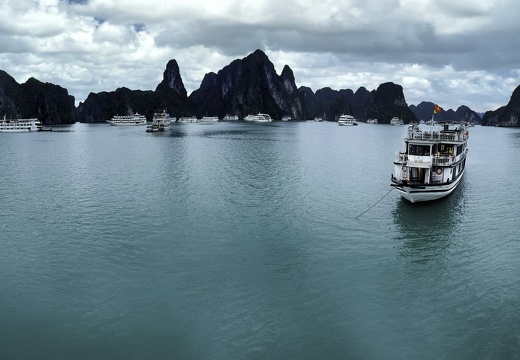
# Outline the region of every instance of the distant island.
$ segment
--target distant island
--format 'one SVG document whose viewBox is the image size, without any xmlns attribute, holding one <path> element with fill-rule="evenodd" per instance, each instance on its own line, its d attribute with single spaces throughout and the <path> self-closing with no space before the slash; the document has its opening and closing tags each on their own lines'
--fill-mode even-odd
<svg viewBox="0 0 520 360">
<path fill-rule="evenodd" d="M 123 87 L 110 92 L 90 93 L 87 98 L 76 107 L 74 99 L 65 88 L 31 78 L 26 83 L 18 84 L 13 77 L 0 69 L 0 115 L 15 118 L 37 117 L 44 125 L 69 124 L 76 122 L 91 123 L 104 122 L 116 115 L 144 114 L 149 121 L 155 111 L 166 110 L 174 118 L 193 116 L 200 118 L 207 116 L 216 116 L 222 119 L 226 116 L 235 116 L 243 120 L 248 114 L 267 113 L 274 119 L 290 118 L 294 120 L 321 118 L 325 121 L 336 121 L 342 113 L 352 115 L 361 122 L 376 118 L 380 124 L 389 123 L 394 116 L 408 123 L 431 119 L 435 103 L 424 101 L 416 106 L 407 104 L 401 85 L 390 82 L 380 84 L 378 88 L 370 91 L 362 86 L 355 91 L 348 89 L 334 90 L 328 87 L 314 91 L 307 87 L 297 87 L 293 72 L 289 66 L 285 65 L 280 75 L 276 73 L 274 65 L 263 51 L 257 50 L 243 58 L 235 60 L 216 73 L 211 72 L 205 75 L 199 88 L 188 95 L 183 83 L 177 62 L 173 59 L 169 61 L 163 74 L 163 79 L 154 90 L 133 90 Z M 487 111 L 482 117 L 464 104 L 455 110 L 447 109 L 435 115 L 437 121 L 467 121 L 471 123 L 493 126 L 520 126 L 520 91 L 518 87 L 514 92 L 509 104 L 494 111 Z"/>
</svg>

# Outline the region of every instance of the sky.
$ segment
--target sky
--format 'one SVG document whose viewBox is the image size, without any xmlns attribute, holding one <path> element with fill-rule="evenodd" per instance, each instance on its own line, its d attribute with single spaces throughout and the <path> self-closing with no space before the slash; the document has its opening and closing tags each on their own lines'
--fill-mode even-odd
<svg viewBox="0 0 520 360">
<path fill-rule="evenodd" d="M 520 85 L 520 24 L 517 15 L 520 11 L 520 2 L 514 0 L 220 0 L 0 0 L 0 67 L 21 84 L 31 77 L 62 86 L 75 98 L 77 104 L 85 100 L 90 92 L 113 91 L 122 86 L 132 89 L 154 90 L 162 78 L 167 63 L 171 58 L 177 61 L 188 94 L 197 89 L 206 73 L 217 72 L 234 60 L 243 58 L 258 49 L 262 49 L 273 63 L 279 75 L 286 64 L 293 70 L 297 87 L 306 86 L 315 91 L 326 86 L 336 90 L 364 87 L 371 91 L 387 81 L 401 85 L 408 105 L 429 101 L 449 110 L 465 105 L 478 112 L 494 110 L 507 104 L 515 88 Z"/>
</svg>

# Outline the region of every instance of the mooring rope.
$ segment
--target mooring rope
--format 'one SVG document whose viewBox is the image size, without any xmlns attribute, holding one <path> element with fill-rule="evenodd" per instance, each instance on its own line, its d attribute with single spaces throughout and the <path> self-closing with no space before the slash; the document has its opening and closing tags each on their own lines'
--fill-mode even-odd
<svg viewBox="0 0 520 360">
<path fill-rule="evenodd" d="M 387 193 L 374 204 L 369 208 L 365 211 L 357 216 L 355 219 L 359 219 L 358 218 L 363 215 L 371 209 L 387 196 L 393 189 L 394 191 L 394 187 L 392 187 Z"/>
</svg>

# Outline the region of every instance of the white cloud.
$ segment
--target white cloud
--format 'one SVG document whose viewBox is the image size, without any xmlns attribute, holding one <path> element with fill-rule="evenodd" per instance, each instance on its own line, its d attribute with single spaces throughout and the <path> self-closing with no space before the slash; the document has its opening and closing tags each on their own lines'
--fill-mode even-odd
<svg viewBox="0 0 520 360">
<path fill-rule="evenodd" d="M 355 91 L 362 85 L 371 91 L 384 82 L 392 81 L 402 85 L 408 104 L 416 104 L 423 100 L 437 102 L 447 109 L 465 104 L 478 111 L 490 110 L 506 104 L 512 92 L 520 83 L 520 61 L 517 14 L 520 5 L 512 0 L 475 2 L 467 0 L 293 0 L 286 1 L 264 0 L 185 0 L 170 2 L 159 0 L 90 0 L 79 4 L 70 0 L 0 0 L 0 67 L 21 82 L 32 76 L 42 81 L 52 82 L 67 88 L 77 101 L 83 101 L 89 92 L 110 91 L 122 86 L 134 89 L 154 89 L 161 80 L 166 63 L 173 58 L 177 60 L 188 92 L 195 90 L 207 72 L 216 72 L 237 58 L 244 57 L 258 48 L 265 50 L 280 74 L 285 63 L 292 68 L 298 85 L 308 86 L 315 90 L 328 86 L 335 89 L 349 88 Z"/>
</svg>

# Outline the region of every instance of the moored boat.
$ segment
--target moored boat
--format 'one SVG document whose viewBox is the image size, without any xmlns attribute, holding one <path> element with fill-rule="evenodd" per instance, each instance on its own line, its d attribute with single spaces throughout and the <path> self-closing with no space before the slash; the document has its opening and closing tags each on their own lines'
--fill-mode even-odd
<svg viewBox="0 0 520 360">
<path fill-rule="evenodd" d="M 0 122 L 0 132 L 23 132 L 38 131 L 43 126 L 41 122 L 36 118 L 22 119 L 7 119 L 5 114 L 3 118 Z"/>
<path fill-rule="evenodd" d="M 393 117 L 390 121 L 390 124 L 393 125 L 402 125 L 404 124 L 403 120 L 397 117 Z"/>
<path fill-rule="evenodd" d="M 394 172 L 391 177 L 392 184 L 403 198 L 413 203 L 439 199 L 451 193 L 459 184 L 465 172 L 466 159 L 468 151 L 467 144 L 469 138 L 468 123 L 450 124 L 444 123 L 433 130 L 430 126 L 424 129 L 414 123 L 408 127 L 405 139 L 405 151 L 397 153 L 394 162 Z"/>
<path fill-rule="evenodd" d="M 196 117 L 194 116 L 186 116 L 184 117 L 180 117 L 177 122 L 180 123 L 197 123 L 201 121 Z"/>
<path fill-rule="evenodd" d="M 236 115 L 232 115 L 226 114 L 223 119 L 225 121 L 235 121 L 239 120 L 239 117 Z"/>
<path fill-rule="evenodd" d="M 255 115 L 248 115 L 243 119 L 246 121 L 265 122 L 271 122 L 272 120 L 271 116 L 267 114 L 261 113 L 259 113 Z"/>
<path fill-rule="evenodd" d="M 113 116 L 110 120 L 106 120 L 107 123 L 114 126 L 127 126 L 146 125 L 147 121 L 145 116 L 138 113 L 133 113 L 135 114 L 127 115 L 119 115 Z"/>
<path fill-rule="evenodd" d="M 164 110 L 161 112 L 155 112 L 153 118 L 151 125 L 147 126 L 146 132 L 150 132 L 163 131 L 167 130 L 170 128 L 171 120 L 169 114 Z"/>
<path fill-rule="evenodd" d="M 358 125 L 355 119 L 352 115 L 341 115 L 338 120 L 338 125 L 343 126 L 353 126 Z"/>
<path fill-rule="evenodd" d="M 204 116 L 201 120 L 201 122 L 215 122 L 219 120 L 220 119 L 216 116 Z"/>
</svg>

